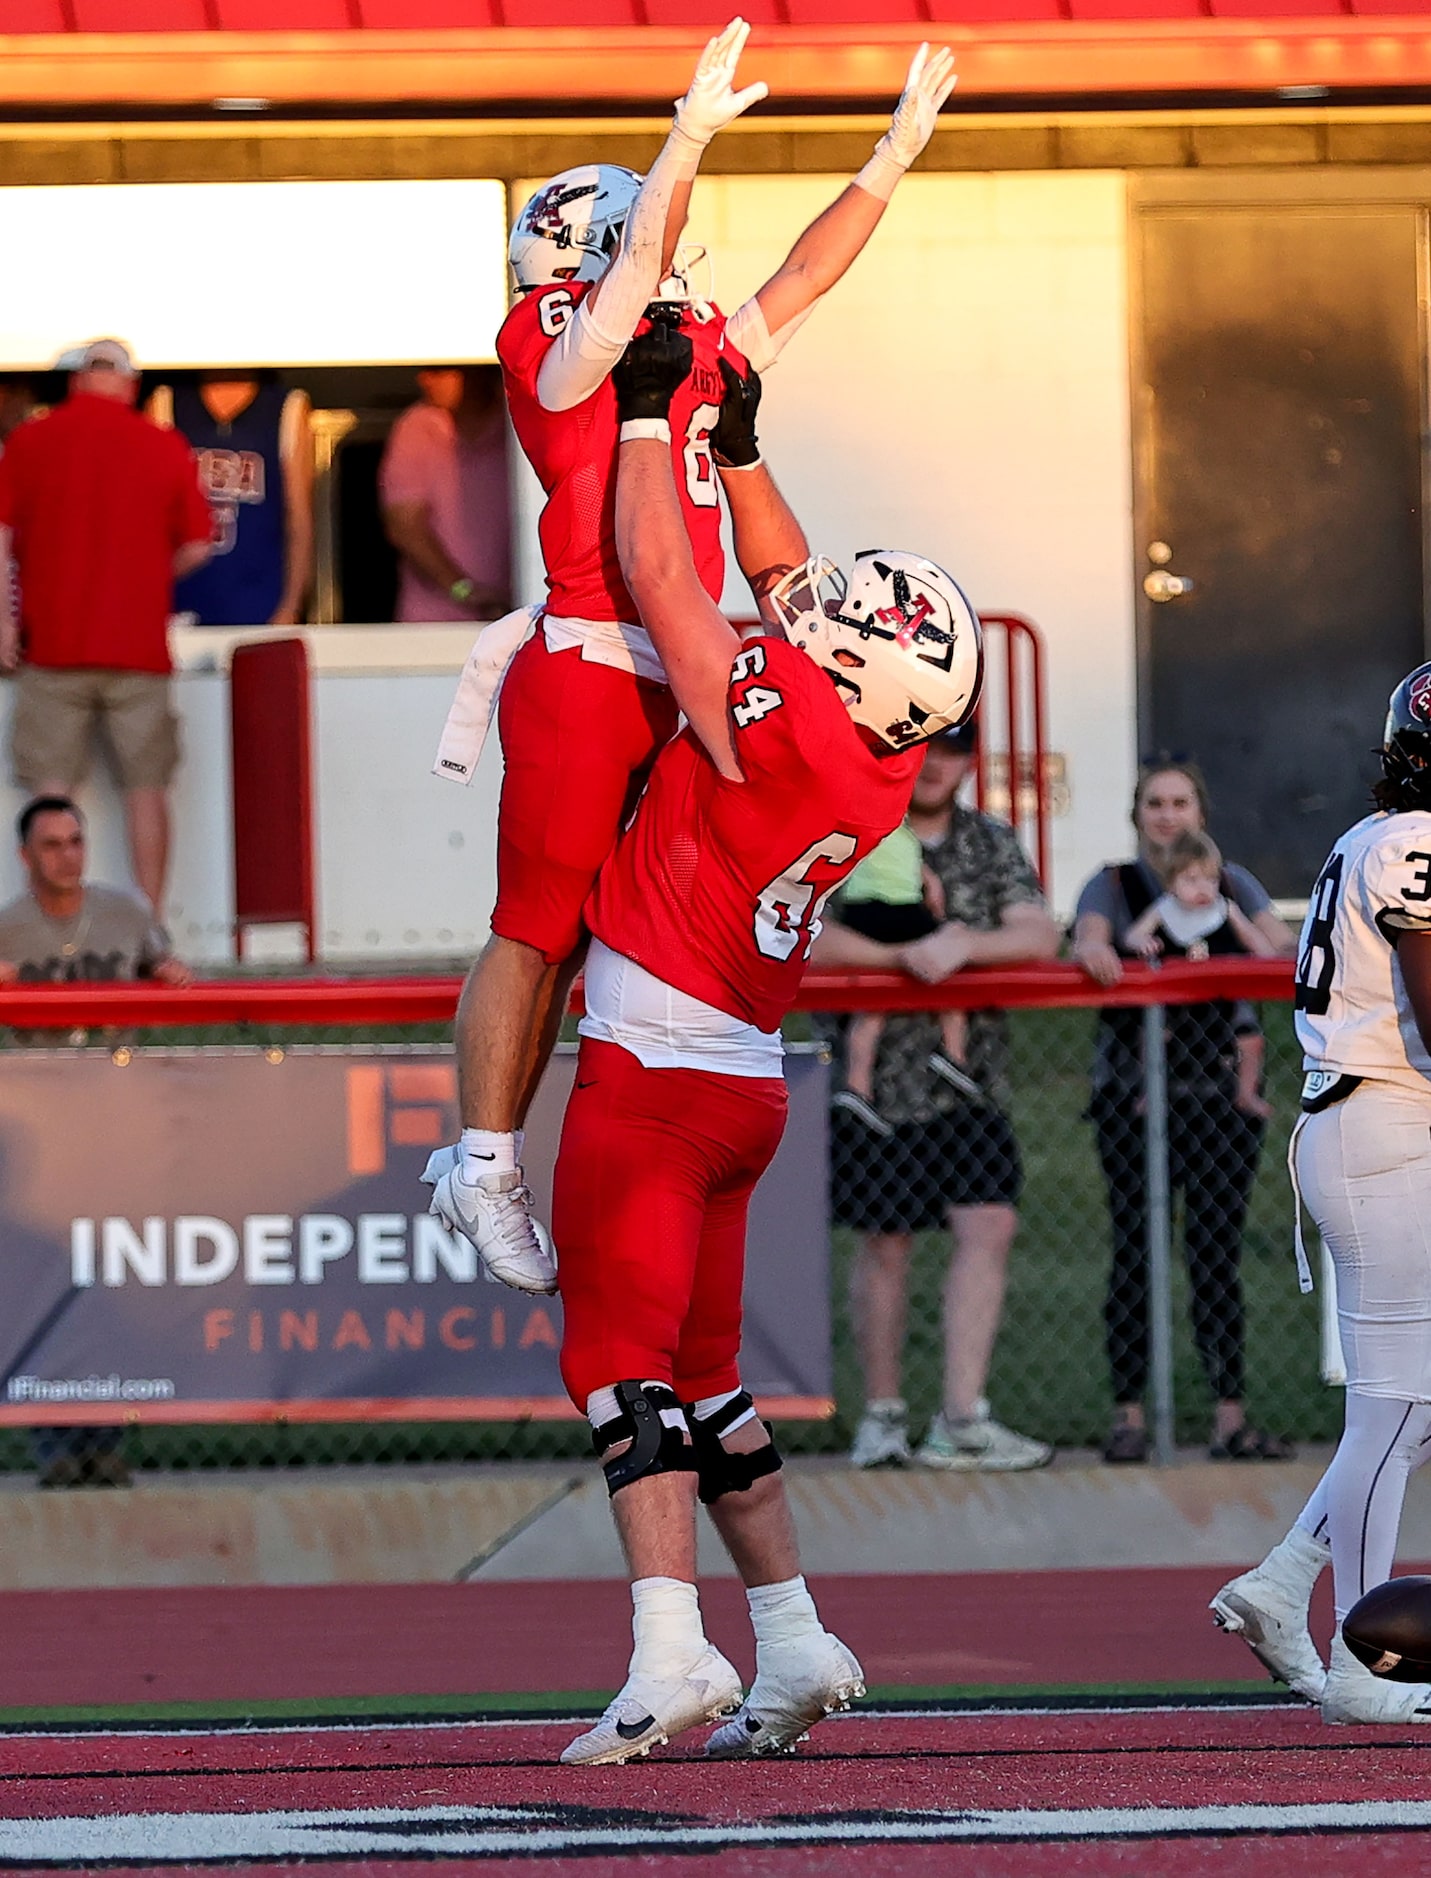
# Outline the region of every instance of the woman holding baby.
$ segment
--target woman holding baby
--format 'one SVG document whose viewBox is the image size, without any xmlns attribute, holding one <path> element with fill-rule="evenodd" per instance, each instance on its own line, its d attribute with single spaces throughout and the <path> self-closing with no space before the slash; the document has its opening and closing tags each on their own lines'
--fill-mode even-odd
<svg viewBox="0 0 1431 1878">
<path fill-rule="evenodd" d="M 1264 1040 L 1251 1007 L 1220 999 L 1199 1005 L 1167 1007 L 1169 1178 L 1184 1197 L 1184 1236 L 1195 1342 L 1216 1403 L 1209 1454 L 1216 1459 L 1288 1459 L 1289 1445 L 1249 1425 L 1244 1410 L 1244 1331 L 1240 1270 L 1243 1225 L 1270 1109 L 1260 1093 Z M 1134 860 L 1102 867 L 1082 889 L 1075 917 L 1073 959 L 1100 986 L 1117 984 L 1127 959 L 1291 953 L 1296 943 L 1261 884 L 1246 869 L 1225 863 L 1206 830 L 1209 804 L 1205 785 L 1195 766 L 1172 762 L 1146 767 L 1138 778 L 1131 814 L 1139 846 Z M 1094 1123 L 1112 1222 L 1112 1258 L 1104 1326 L 1116 1408 L 1103 1457 L 1114 1464 L 1144 1462 L 1149 1451 L 1143 1401 L 1148 1371 L 1148 1329 L 1142 1011 L 1107 1007 L 1100 1013 L 1089 1117 Z"/>
</svg>

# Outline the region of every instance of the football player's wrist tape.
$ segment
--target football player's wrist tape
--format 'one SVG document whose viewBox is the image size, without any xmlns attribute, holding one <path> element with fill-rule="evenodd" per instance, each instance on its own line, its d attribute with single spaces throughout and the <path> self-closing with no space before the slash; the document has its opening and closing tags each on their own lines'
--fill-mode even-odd
<svg viewBox="0 0 1431 1878">
<path fill-rule="evenodd" d="M 646 417 L 623 420 L 620 427 L 619 442 L 624 443 L 629 441 L 650 440 L 671 444 L 671 435 L 669 421 L 663 417 Z"/>
</svg>

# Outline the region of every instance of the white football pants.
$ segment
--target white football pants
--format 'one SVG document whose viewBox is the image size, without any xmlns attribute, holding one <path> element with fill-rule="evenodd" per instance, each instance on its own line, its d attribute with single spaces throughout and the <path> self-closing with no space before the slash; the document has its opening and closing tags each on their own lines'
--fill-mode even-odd
<svg viewBox="0 0 1431 1878">
<path fill-rule="evenodd" d="M 1332 1462 L 1297 1523 L 1315 1535 L 1331 1539 L 1338 1623 L 1364 1593 L 1391 1576 L 1408 1475 L 1431 1456 L 1431 1084 L 1424 1089 L 1383 1082 L 1365 1082 L 1345 1100 L 1307 1118 L 1296 1144 L 1296 1168 L 1302 1195 L 1320 1230 L 1335 1266 L 1338 1318 L 1348 1377 L 1344 1434 Z"/>
</svg>

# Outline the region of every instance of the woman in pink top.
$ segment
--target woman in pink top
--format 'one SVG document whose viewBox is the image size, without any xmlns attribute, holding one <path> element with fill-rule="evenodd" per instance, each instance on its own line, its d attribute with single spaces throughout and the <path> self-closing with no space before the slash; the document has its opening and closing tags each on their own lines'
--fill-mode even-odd
<svg viewBox="0 0 1431 1878">
<path fill-rule="evenodd" d="M 444 365 L 417 373 L 423 399 L 403 412 L 392 428 L 379 475 L 385 528 L 402 561 L 396 618 L 406 623 L 498 618 L 510 608 L 511 554 L 505 418 L 497 373 L 492 369 Z"/>
</svg>

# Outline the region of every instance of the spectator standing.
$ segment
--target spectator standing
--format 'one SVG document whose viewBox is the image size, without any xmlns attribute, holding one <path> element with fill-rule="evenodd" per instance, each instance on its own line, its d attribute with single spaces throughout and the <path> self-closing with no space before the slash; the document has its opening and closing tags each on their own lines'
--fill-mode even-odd
<svg viewBox="0 0 1431 1878">
<path fill-rule="evenodd" d="M 866 1398 L 851 1457 L 856 1466 L 917 1462 L 941 1469 L 1013 1470 L 1045 1464 L 1052 1449 L 993 1420 L 984 1392 L 1002 1310 L 1023 1174 L 1007 1104 L 1007 1037 L 1001 1012 L 970 1012 L 959 1079 L 950 1081 L 937 1014 L 891 1015 L 879 1039 L 874 1080 L 875 1128 L 848 1110 L 837 1109 L 832 1119 L 833 1213 L 861 1235 L 851 1279 L 851 1305 Z M 943 891 L 946 919 L 929 935 L 903 945 L 874 940 L 841 923 L 838 906 L 815 940 L 811 962 L 823 969 L 904 970 L 934 984 L 967 966 L 1048 960 L 1057 953 L 1059 936 L 1031 866 L 1010 827 L 956 800 L 974 762 L 974 732 L 967 726 L 930 741 L 907 818 Z M 948 1228 L 952 1250 L 944 1290 L 945 1356 L 941 1407 L 919 1449 L 911 1456 L 901 1376 L 914 1234 Z"/>
<path fill-rule="evenodd" d="M 93 731 L 104 724 L 125 805 L 131 863 L 137 884 L 158 914 L 162 908 L 169 849 L 168 787 L 179 757 L 166 630 L 174 580 L 198 567 L 209 553 L 210 518 L 188 446 L 135 411 L 140 378 L 125 346 L 108 339 L 91 342 L 79 356 L 66 403 L 12 432 L 0 461 L 0 669 L 19 672 L 12 728 L 12 760 L 16 782 L 30 793 L 69 795 L 87 772 Z M 12 601 L 11 563 L 20 577 L 19 617 Z"/>
<path fill-rule="evenodd" d="M 385 528 L 401 562 L 397 616 L 400 621 L 420 622 L 498 619 L 511 605 L 510 517 L 505 417 L 500 378 L 495 368 L 444 366 L 429 368 L 416 374 L 423 399 L 403 412 L 394 425 L 380 467 L 379 482 Z"/>
<path fill-rule="evenodd" d="M 18 818 L 19 853 L 29 881 L 27 891 L 0 910 L 0 984 L 153 979 L 178 987 L 192 983 L 192 974 L 172 953 L 150 907 L 131 893 L 85 881 L 86 846 L 83 821 L 74 803 L 61 795 L 31 800 Z M 122 1430 L 112 1427 L 56 1427 L 32 1430 L 41 1486 L 129 1486 L 130 1473 L 121 1451 Z"/>
<path fill-rule="evenodd" d="M 36 407 L 33 379 L 27 374 L 0 373 L 0 452 L 12 431 L 34 414 Z"/>
<path fill-rule="evenodd" d="M 1191 1292 L 1194 1338 L 1216 1403 L 1210 1448 L 1213 1459 L 1276 1460 L 1290 1457 L 1288 1444 L 1248 1424 L 1244 1407 L 1245 1339 L 1240 1274 L 1243 1225 L 1270 1109 L 1260 1093 L 1264 1040 L 1251 1007 L 1221 1000 L 1169 1010 L 1169 1178 L 1184 1194 L 1184 1245 Z M 1148 1372 L 1147 1250 L 1141 1011 L 1106 1008 L 1099 1016 L 1090 1109 L 1110 1207 L 1113 1246 L 1104 1321 L 1115 1408 L 1103 1458 L 1112 1463 L 1142 1463 L 1149 1453 L 1143 1402 Z M 1167 764 L 1144 769 L 1135 789 L 1132 817 L 1139 844 L 1135 860 L 1102 867 L 1083 888 L 1076 911 L 1073 959 L 1098 985 L 1113 986 L 1123 975 L 1123 960 L 1137 949 L 1139 923 L 1164 894 L 1170 860 L 1187 834 L 1205 834 L 1209 804 L 1204 782 L 1194 767 Z M 1274 954 L 1290 953 L 1295 941 L 1261 885 L 1244 867 L 1223 865 L 1219 877 L 1220 894 Z"/>
<path fill-rule="evenodd" d="M 280 386 L 269 373 L 209 372 L 196 385 L 161 387 L 150 404 L 150 415 L 181 433 L 195 452 L 212 519 L 212 554 L 205 564 L 175 585 L 175 610 L 192 612 L 202 626 L 295 626 L 303 621 L 313 570 L 313 446 L 310 402 L 305 392 Z"/>
</svg>

